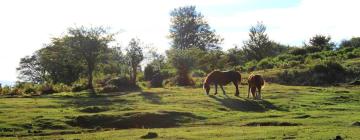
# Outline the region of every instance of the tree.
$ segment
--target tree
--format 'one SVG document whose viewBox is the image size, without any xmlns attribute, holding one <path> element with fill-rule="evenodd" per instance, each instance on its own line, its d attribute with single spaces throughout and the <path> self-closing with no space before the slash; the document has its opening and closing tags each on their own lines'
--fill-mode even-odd
<svg viewBox="0 0 360 140">
<path fill-rule="evenodd" d="M 354 37 L 349 40 L 343 40 L 340 44 L 340 46 L 339 44 L 340 48 L 342 48 L 349 47 L 349 48 L 351 47 L 356 48 L 360 48 L 360 37 Z"/>
<path fill-rule="evenodd" d="M 69 28 L 68 31 L 68 35 L 65 36 L 65 38 L 68 44 L 67 44 L 79 58 L 80 59 L 84 61 L 87 69 L 87 73 L 88 81 L 87 88 L 94 90 L 93 89 L 93 83 L 92 85 L 93 77 L 93 72 L 97 64 L 101 58 L 108 48 L 108 43 L 109 43 L 114 40 L 113 39 L 114 34 L 109 34 L 107 30 L 102 27 L 96 27 L 86 28 L 82 26 L 81 27 Z"/>
<path fill-rule="evenodd" d="M 270 40 L 268 36 L 265 32 L 266 31 L 266 27 L 263 23 L 259 22 L 258 22 L 256 26 L 251 26 L 249 35 L 250 39 L 244 42 L 243 50 L 246 58 L 249 60 L 255 60 L 259 61 L 264 58 L 277 55 L 278 54 L 282 51 L 281 47 L 285 47 Z"/>
<path fill-rule="evenodd" d="M 235 47 L 228 50 L 226 54 L 227 60 L 227 65 L 232 66 L 232 67 L 241 65 L 245 64 L 246 60 L 245 56 L 244 51 L 236 46 Z"/>
<path fill-rule="evenodd" d="M 310 38 L 309 43 L 311 48 L 312 47 L 318 48 L 318 50 L 332 50 L 334 48 L 335 44 L 331 42 L 329 41 L 331 41 L 331 37 L 330 36 L 320 35 L 315 35 L 314 37 Z"/>
<path fill-rule="evenodd" d="M 172 47 L 182 50 L 190 48 L 198 48 L 202 50 L 217 49 L 219 48 L 219 44 L 224 40 L 218 35 L 216 35 L 214 30 L 212 30 L 202 14 L 196 11 L 196 6 L 184 6 L 186 7 L 181 7 L 173 10 L 170 14 L 171 15 L 170 36 L 169 36 L 172 40 Z"/>
<path fill-rule="evenodd" d="M 199 51 L 197 50 L 199 49 L 193 48 L 184 50 L 178 49 L 171 49 L 166 52 L 170 62 L 172 66 L 176 69 L 176 73 L 177 75 L 175 78 L 176 84 L 182 86 L 193 85 L 193 82 L 189 74 L 190 74 L 191 70 L 196 66 L 198 60 L 195 54 Z"/>
<path fill-rule="evenodd" d="M 41 83 L 45 82 L 45 71 L 43 67 L 40 64 L 38 53 L 39 52 L 35 52 L 33 55 L 24 57 L 20 59 L 20 63 L 18 68 L 17 69 L 17 70 L 19 73 L 18 79 L 20 79 L 26 82 Z"/>
<path fill-rule="evenodd" d="M 126 48 L 127 54 L 128 64 L 129 64 L 131 69 L 131 73 L 130 78 L 133 84 L 136 84 L 137 70 L 139 66 L 139 65 L 144 58 L 143 51 L 143 49 L 141 45 L 140 44 L 140 40 L 138 39 L 133 38 L 129 43 L 127 50 Z"/>
<path fill-rule="evenodd" d="M 77 59 L 77 57 L 74 52 L 72 52 L 71 48 L 67 47 L 65 43 L 63 38 L 53 38 L 51 43 L 46 45 L 46 46 L 38 51 L 39 58 L 40 64 L 44 69 L 46 72 L 47 76 L 47 80 L 51 81 L 53 83 L 64 83 L 68 85 L 70 85 L 75 81 L 79 79 L 80 75 L 83 70 L 83 63 Z"/>
</svg>

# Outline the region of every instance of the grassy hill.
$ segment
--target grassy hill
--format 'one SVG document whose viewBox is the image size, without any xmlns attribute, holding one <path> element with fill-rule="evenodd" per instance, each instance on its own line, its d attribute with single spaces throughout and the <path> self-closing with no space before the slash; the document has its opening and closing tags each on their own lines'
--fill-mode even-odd
<svg viewBox="0 0 360 140">
<path fill-rule="evenodd" d="M 360 87 L 347 86 L 339 87 L 323 87 L 289 86 L 268 83 L 264 89 L 263 94 L 264 100 L 254 100 L 245 98 L 246 94 L 246 85 L 241 85 L 240 98 L 233 95 L 235 91 L 232 85 L 226 86 L 227 96 L 221 94 L 206 96 L 201 88 L 189 88 L 177 87 L 144 89 L 140 91 L 101 94 L 95 97 L 89 96 L 86 92 L 70 93 L 61 93 L 29 98 L 0 98 L 1 113 L 0 118 L 0 134 L 3 139 L 124 139 L 138 139 L 149 132 L 156 132 L 159 139 L 332 139 L 338 135 L 347 139 L 360 139 L 360 128 L 355 122 L 359 121 L 360 109 Z"/>
</svg>

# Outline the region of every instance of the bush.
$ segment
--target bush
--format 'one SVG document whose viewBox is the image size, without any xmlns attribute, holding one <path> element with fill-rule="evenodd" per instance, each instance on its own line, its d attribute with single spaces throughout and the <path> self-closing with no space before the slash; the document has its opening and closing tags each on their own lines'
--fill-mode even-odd
<svg viewBox="0 0 360 140">
<path fill-rule="evenodd" d="M 306 55 L 307 54 L 307 50 L 303 48 L 295 48 L 291 50 L 290 49 L 289 54 L 296 55 Z"/>
<path fill-rule="evenodd" d="M 69 86 L 62 83 L 58 84 L 53 85 L 54 90 L 58 92 L 68 92 L 72 91 L 72 87 Z"/>
<path fill-rule="evenodd" d="M 200 70 L 195 70 L 194 72 L 193 70 L 192 76 L 195 77 L 202 77 L 206 76 L 206 73 L 204 71 Z"/>
<path fill-rule="evenodd" d="M 345 68 L 340 64 L 336 62 L 332 61 L 326 61 L 319 64 L 314 65 L 307 69 L 301 71 L 295 70 L 289 70 L 291 71 L 286 70 L 278 75 L 278 77 L 281 83 L 285 84 L 296 85 L 311 85 L 316 86 L 323 85 L 336 84 L 334 83 L 344 82 L 346 79 L 347 72 Z"/>
<path fill-rule="evenodd" d="M 49 84 L 44 84 L 40 86 L 39 90 L 40 94 L 51 94 L 56 93 L 58 92 L 54 90 L 53 85 Z"/>
<path fill-rule="evenodd" d="M 119 87 L 126 87 L 133 86 L 133 85 L 128 77 L 122 76 L 124 77 L 117 77 L 113 78 L 106 82 L 106 85 L 113 85 Z"/>
<path fill-rule="evenodd" d="M 1 92 L 1 94 L 10 94 L 11 90 L 11 87 L 7 86 L 3 86 L 5 87 L 2 87 Z"/>
<path fill-rule="evenodd" d="M 273 63 L 271 58 L 267 58 L 263 59 L 260 61 L 259 62 L 257 65 L 258 68 L 261 69 L 270 69 L 274 67 L 274 63 Z"/>
<path fill-rule="evenodd" d="M 144 69 L 144 80 L 146 81 L 150 81 L 152 78 L 157 72 L 156 73 L 153 67 L 153 66 L 148 64 Z"/>
<path fill-rule="evenodd" d="M 36 89 L 32 87 L 29 87 L 24 89 L 24 94 L 31 94 L 32 95 L 37 93 Z"/>
<path fill-rule="evenodd" d="M 163 77 L 159 74 L 155 74 L 157 75 L 154 75 L 150 82 L 150 86 L 153 87 L 162 87 L 163 85 L 162 86 L 163 81 Z"/>
<path fill-rule="evenodd" d="M 117 77 L 113 78 L 106 82 L 105 86 L 104 86 L 100 92 L 104 93 L 109 92 L 118 92 L 137 89 L 140 88 L 136 85 L 132 84 L 129 78 L 124 76 L 121 77 Z"/>
<path fill-rule="evenodd" d="M 309 46 L 305 47 L 307 53 L 311 53 L 320 52 L 322 51 L 322 48 L 318 46 Z"/>
<path fill-rule="evenodd" d="M 71 91 L 74 92 L 79 92 L 87 89 L 85 85 L 81 84 L 74 84 L 73 86 L 72 84 L 72 88 Z"/>
<path fill-rule="evenodd" d="M 105 88 L 104 86 L 100 92 L 104 93 L 115 92 L 121 91 L 120 90 L 117 86 L 113 85 L 106 85 Z"/>
</svg>

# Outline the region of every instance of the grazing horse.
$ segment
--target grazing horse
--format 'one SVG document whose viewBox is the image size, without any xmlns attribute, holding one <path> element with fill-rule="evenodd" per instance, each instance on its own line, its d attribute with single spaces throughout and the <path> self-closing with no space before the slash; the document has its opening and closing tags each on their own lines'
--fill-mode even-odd
<svg viewBox="0 0 360 140">
<path fill-rule="evenodd" d="M 251 92 L 254 99 L 261 99 L 261 90 L 265 82 L 262 77 L 261 75 L 255 75 L 251 74 L 248 78 L 248 99 L 250 94 L 250 90 L 251 88 Z M 256 94 L 256 89 L 258 89 L 258 94 Z"/>
<path fill-rule="evenodd" d="M 235 96 L 239 96 L 239 92 L 238 85 L 241 81 L 241 75 L 239 72 L 235 71 L 211 71 L 213 72 L 209 73 L 205 79 L 203 86 L 203 87 L 206 91 L 207 96 L 208 95 L 210 90 L 210 84 L 214 84 L 215 86 L 215 96 L 217 93 L 217 86 L 219 85 L 222 90 L 224 95 L 226 95 L 223 86 L 230 83 L 231 82 L 235 85 L 236 89 L 236 91 Z"/>
</svg>

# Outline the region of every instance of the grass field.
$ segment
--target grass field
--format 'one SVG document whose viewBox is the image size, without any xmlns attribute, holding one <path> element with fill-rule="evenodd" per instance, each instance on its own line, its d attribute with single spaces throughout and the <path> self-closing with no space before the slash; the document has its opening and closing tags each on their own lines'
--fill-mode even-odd
<svg viewBox="0 0 360 140">
<path fill-rule="evenodd" d="M 206 96 L 201 88 L 189 88 L 177 87 L 144 89 L 140 91 L 102 94 L 93 97 L 84 92 L 74 93 L 60 93 L 29 98 L 0 97 L 0 132 L 1 139 L 138 139 L 149 132 L 154 132 L 158 134 L 158 139 L 328 139 L 333 139 L 337 136 L 347 139 L 360 139 L 360 127 L 353 124 L 360 120 L 360 87 L 345 86 L 331 87 L 286 86 L 275 84 L 267 84 L 263 91 L 263 100 L 254 100 L 245 98 L 246 94 L 245 84 L 240 86 L 240 98 L 234 96 L 235 89 L 232 85 L 226 86 L 227 96 L 222 94 Z M 213 89 L 209 92 L 214 93 Z"/>
</svg>

